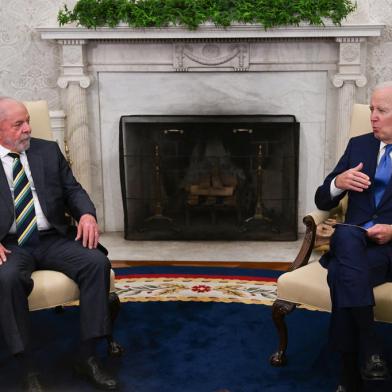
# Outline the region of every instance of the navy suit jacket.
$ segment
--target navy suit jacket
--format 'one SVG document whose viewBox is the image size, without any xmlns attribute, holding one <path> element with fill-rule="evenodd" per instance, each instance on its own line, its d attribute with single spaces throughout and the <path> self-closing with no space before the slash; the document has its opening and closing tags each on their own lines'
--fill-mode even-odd
<svg viewBox="0 0 392 392">
<path fill-rule="evenodd" d="M 371 220 L 377 223 L 392 224 L 392 181 L 390 181 L 378 206 L 375 207 L 373 186 L 375 173 L 377 164 L 377 158 L 380 146 L 380 141 L 376 139 L 372 133 L 351 138 L 343 155 L 334 169 L 326 178 L 323 184 L 317 189 L 315 197 L 315 202 L 318 208 L 322 210 L 328 210 L 337 206 L 340 200 L 348 193 L 348 206 L 345 218 L 346 223 L 361 225 Z M 339 174 L 358 165 L 361 161 L 364 165 L 362 171 L 369 176 L 371 183 L 370 187 L 362 192 L 347 191 L 335 198 L 331 198 L 330 191 L 330 185 L 332 180 Z"/>
<path fill-rule="evenodd" d="M 83 188 L 76 180 L 73 175 L 68 163 L 61 152 L 56 142 L 32 138 L 30 144 L 30 148 L 26 151 L 27 157 L 38 197 L 43 211 L 50 224 L 62 235 L 67 235 L 69 227 L 65 214 L 67 211 L 77 222 L 82 215 L 88 213 L 96 217 L 96 210 L 91 200 Z M 7 235 L 14 220 L 14 205 L 12 196 L 2 164 L 0 164 L 0 242 Z"/>
</svg>

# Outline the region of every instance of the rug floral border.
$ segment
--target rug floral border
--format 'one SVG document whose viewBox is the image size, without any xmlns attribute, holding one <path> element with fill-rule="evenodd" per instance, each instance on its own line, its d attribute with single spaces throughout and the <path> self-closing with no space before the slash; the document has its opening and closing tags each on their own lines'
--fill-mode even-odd
<svg viewBox="0 0 392 392">
<path fill-rule="evenodd" d="M 188 278 L 184 277 L 168 278 L 142 278 L 144 277 L 128 278 L 117 279 L 116 284 L 117 292 L 122 302 L 177 301 L 217 302 L 230 303 L 234 302 L 248 304 L 258 304 L 271 305 L 276 297 L 276 282 L 268 280 L 258 280 L 199 278 Z"/>
</svg>

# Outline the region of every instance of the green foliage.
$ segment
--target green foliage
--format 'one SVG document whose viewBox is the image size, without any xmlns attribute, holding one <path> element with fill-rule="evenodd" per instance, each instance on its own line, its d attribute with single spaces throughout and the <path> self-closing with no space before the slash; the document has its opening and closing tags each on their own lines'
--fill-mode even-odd
<svg viewBox="0 0 392 392">
<path fill-rule="evenodd" d="M 339 24 L 347 15 L 355 10 L 356 5 L 349 0 L 79 0 L 71 11 L 65 4 L 58 14 L 58 21 L 61 26 L 75 21 L 79 25 L 89 28 L 94 28 L 106 26 L 114 27 L 123 22 L 132 27 L 165 27 L 171 25 L 185 26 L 193 30 L 205 22 L 212 22 L 217 26 L 227 27 L 234 23 L 253 23 L 263 25 L 265 29 L 277 26 L 294 25 L 304 22 L 315 25 L 323 25 L 324 18 L 329 18 L 335 24 Z"/>
</svg>

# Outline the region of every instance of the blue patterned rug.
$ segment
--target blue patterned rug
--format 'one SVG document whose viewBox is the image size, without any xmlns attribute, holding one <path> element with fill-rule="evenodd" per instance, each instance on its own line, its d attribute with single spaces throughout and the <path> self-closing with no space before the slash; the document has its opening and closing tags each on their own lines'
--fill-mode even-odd
<svg viewBox="0 0 392 392">
<path fill-rule="evenodd" d="M 276 332 L 271 320 L 271 306 L 238 302 L 164 300 L 154 300 L 150 297 L 148 301 L 127 301 L 123 303 L 115 328 L 115 337 L 125 348 L 125 355 L 121 358 L 107 358 L 105 345 L 100 346 L 100 357 L 119 378 L 122 392 L 335 392 L 337 380 L 337 358 L 328 350 L 326 342 L 329 314 L 322 312 L 298 309 L 287 317 L 289 332 L 288 365 L 282 368 L 274 368 L 269 365 L 269 356 L 277 347 Z M 79 316 L 78 307 L 70 306 L 60 315 L 51 310 L 32 312 L 32 318 L 37 363 L 41 369 L 44 381 L 49 391 L 60 392 L 89 392 L 95 389 L 72 375 L 72 356 L 78 340 L 78 328 Z M 172 267 L 163 271 L 157 267 L 142 267 L 146 270 L 132 268 L 117 271 L 119 275 L 163 275 L 168 279 L 181 275 L 191 279 L 189 275 L 206 275 L 205 279 L 224 279 L 250 277 L 256 282 L 261 282 L 257 278 L 276 278 L 279 273 L 269 271 L 228 269 L 213 270 Z M 19 381 L 16 365 L 0 344 L 0 391 L 16 391 Z M 378 328 L 384 336 L 387 352 L 392 353 L 392 325 L 379 324 Z M 367 386 L 363 391 L 391 392 L 391 385 L 379 383 Z"/>
</svg>

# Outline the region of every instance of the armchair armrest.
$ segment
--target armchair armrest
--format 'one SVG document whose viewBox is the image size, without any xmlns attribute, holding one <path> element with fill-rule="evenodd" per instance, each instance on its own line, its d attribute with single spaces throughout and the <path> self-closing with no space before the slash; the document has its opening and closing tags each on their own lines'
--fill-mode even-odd
<svg viewBox="0 0 392 392">
<path fill-rule="evenodd" d="M 341 214 L 342 208 L 342 203 L 335 208 L 329 211 L 315 210 L 306 215 L 303 219 L 303 222 L 306 227 L 305 235 L 300 249 L 295 259 L 287 271 L 292 271 L 305 265 L 307 265 L 313 249 L 316 237 L 316 232 L 317 226 L 323 222 L 327 219 L 334 216 Z"/>
<path fill-rule="evenodd" d="M 313 216 L 312 213 L 307 215 L 303 218 L 303 222 L 306 227 L 305 235 L 300 249 L 295 259 L 287 271 L 292 271 L 303 266 L 307 264 L 313 249 L 316 236 L 316 232 L 317 224 L 315 218 L 318 219 L 317 215 Z"/>
</svg>

